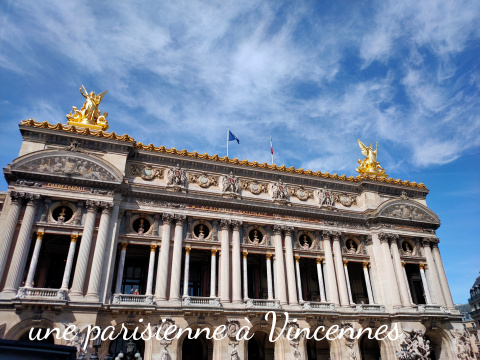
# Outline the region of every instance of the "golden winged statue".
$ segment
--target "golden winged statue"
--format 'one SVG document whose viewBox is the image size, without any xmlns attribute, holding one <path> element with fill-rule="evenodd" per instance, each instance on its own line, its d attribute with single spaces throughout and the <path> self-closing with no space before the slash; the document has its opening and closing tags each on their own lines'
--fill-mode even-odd
<svg viewBox="0 0 480 360">
<path fill-rule="evenodd" d="M 358 162 L 360 165 L 355 170 L 362 175 L 373 175 L 379 177 L 386 177 L 388 176 L 385 171 L 376 160 L 378 149 L 378 141 L 376 144 L 376 148 L 374 151 L 371 143 L 367 148 L 360 140 L 358 140 L 359 146 L 363 155 L 367 157 L 361 161 L 359 158 Z"/>
<path fill-rule="evenodd" d="M 79 111 L 74 105 L 72 111 L 68 114 L 66 116 L 68 120 L 67 124 L 83 127 L 86 127 L 97 130 L 107 130 L 109 126 L 106 118 L 109 114 L 105 112 L 102 116 L 98 108 L 98 107 L 107 92 L 107 90 L 97 95 L 92 91 L 88 93 L 83 85 L 80 88 L 80 92 L 86 99 L 85 103 Z"/>
</svg>

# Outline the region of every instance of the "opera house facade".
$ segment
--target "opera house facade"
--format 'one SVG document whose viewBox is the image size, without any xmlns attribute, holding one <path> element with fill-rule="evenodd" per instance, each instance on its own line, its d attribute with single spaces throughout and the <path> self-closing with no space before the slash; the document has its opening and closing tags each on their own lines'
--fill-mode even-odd
<svg viewBox="0 0 480 360">
<path fill-rule="evenodd" d="M 168 342 L 135 340 L 135 350 L 145 359 L 241 359 L 288 360 L 407 359 L 414 346 L 421 356 L 414 359 L 468 359 L 470 348 L 463 337 L 461 318 L 454 306 L 442 262 L 436 230 L 440 225 L 439 217 L 426 206 L 427 189 L 423 184 L 367 174 L 351 177 L 240 160 L 143 144 L 126 135 L 121 136 L 94 127 L 43 123 L 25 119 L 19 126 L 23 140 L 19 156 L 3 169 L 9 187 L 0 220 L 0 338 L 25 341 L 31 328 L 52 329 L 76 325 L 80 331 L 73 341 L 57 340 L 53 335 L 44 341 L 78 347 L 78 357 L 92 355 L 92 344 L 87 344 L 84 354 L 82 333 L 89 325 L 142 330 L 146 323 L 159 326 L 166 322 L 184 328 L 213 328 L 230 323 L 251 328 L 252 339 L 236 341 L 229 336 L 220 341 L 210 340 L 202 333 L 196 340 L 183 336 Z M 270 322 L 263 318 L 269 310 L 277 313 L 276 335 L 281 331 L 286 313 L 297 320 L 296 327 L 314 329 L 320 326 L 360 329 L 398 326 L 402 339 L 378 341 L 364 336 L 354 339 L 320 340 L 302 338 L 290 341 L 282 334 L 276 342 L 269 342 Z M 100 358 L 125 352 L 126 340 L 103 341 L 97 350 Z"/>
</svg>

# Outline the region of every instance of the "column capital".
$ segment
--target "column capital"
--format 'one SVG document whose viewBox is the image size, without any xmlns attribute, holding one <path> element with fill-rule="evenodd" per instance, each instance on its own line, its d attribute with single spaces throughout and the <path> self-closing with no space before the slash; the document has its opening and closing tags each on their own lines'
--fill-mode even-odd
<svg viewBox="0 0 480 360">
<path fill-rule="evenodd" d="M 24 197 L 24 193 L 19 192 L 15 191 L 12 191 L 10 192 L 11 202 L 17 204 L 22 204 Z"/>
<path fill-rule="evenodd" d="M 292 226 L 286 226 L 284 227 L 285 235 L 288 236 L 292 236 L 293 230 L 294 232 L 294 227 Z"/>
<path fill-rule="evenodd" d="M 43 231 L 38 231 L 36 232 L 37 238 L 42 239 L 43 239 L 44 233 Z"/>
<path fill-rule="evenodd" d="M 378 234 L 378 237 L 381 243 L 388 242 L 388 236 L 387 234 L 382 232 Z"/>
<path fill-rule="evenodd" d="M 419 264 L 419 268 L 423 270 L 424 269 L 426 268 L 426 264 Z"/>
<path fill-rule="evenodd" d="M 276 225 L 273 226 L 273 231 L 274 235 L 281 235 L 282 228 L 281 226 L 276 224 Z"/>
<path fill-rule="evenodd" d="M 121 248 L 122 250 L 126 250 L 126 249 L 128 245 L 128 243 L 126 242 L 122 242 L 121 244 Z"/>
<path fill-rule="evenodd" d="M 373 244 L 372 235 L 366 235 L 365 237 L 365 241 L 366 245 L 371 245 Z"/>
<path fill-rule="evenodd" d="M 268 253 L 266 255 L 266 259 L 269 260 L 271 260 L 272 256 L 272 254 Z"/>
<path fill-rule="evenodd" d="M 343 260 L 343 265 L 346 266 L 347 266 L 348 262 L 348 260 Z"/>
<path fill-rule="evenodd" d="M 186 219 L 186 215 L 180 214 L 175 214 L 176 225 L 183 225 Z"/>
<path fill-rule="evenodd" d="M 363 262 L 362 265 L 363 263 L 363 268 L 368 268 L 370 264 L 369 262 Z"/>
<path fill-rule="evenodd" d="M 239 230 L 242 224 L 242 221 L 237 220 L 233 220 L 232 219 L 231 224 L 234 230 Z"/>
<path fill-rule="evenodd" d="M 113 208 L 113 204 L 111 203 L 102 201 L 101 203 L 100 201 L 100 206 L 102 209 L 102 214 L 109 214 L 111 213 Z"/>
<path fill-rule="evenodd" d="M 316 263 L 318 264 L 322 264 L 323 260 L 323 258 L 319 257 L 316 258 Z"/>
<path fill-rule="evenodd" d="M 330 235 L 331 237 L 332 233 L 330 230 L 323 230 L 321 233 L 322 240 L 330 240 Z"/>
<path fill-rule="evenodd" d="M 300 256 L 299 255 L 295 255 L 295 261 L 298 262 L 299 262 L 300 258 Z"/>
<path fill-rule="evenodd" d="M 248 254 L 248 251 L 243 251 L 243 257 L 246 258 Z"/>
<path fill-rule="evenodd" d="M 77 234 L 72 234 L 70 235 L 71 239 L 71 242 L 77 242 L 79 235 Z"/>
<path fill-rule="evenodd" d="M 98 203 L 95 201 L 91 200 L 87 200 L 86 203 L 87 212 L 96 212 L 98 209 Z"/>
<path fill-rule="evenodd" d="M 220 226 L 221 230 L 228 230 L 230 225 L 230 220 L 226 219 L 221 219 L 220 222 Z"/>
<path fill-rule="evenodd" d="M 155 252 L 157 247 L 157 245 L 150 245 L 150 250 L 151 252 Z"/>
<path fill-rule="evenodd" d="M 218 250 L 219 249 L 211 249 L 211 255 L 213 256 L 217 254 Z"/>
<path fill-rule="evenodd" d="M 404 268 L 406 264 L 406 262 L 401 262 L 402 267 Z"/>
<path fill-rule="evenodd" d="M 186 254 L 189 254 L 191 250 L 191 247 L 190 246 L 186 246 L 185 248 Z"/>
<path fill-rule="evenodd" d="M 335 241 L 339 241 L 339 240 L 341 236 L 341 232 L 337 231 L 332 231 L 331 236 L 332 234 L 332 239 Z"/>
<path fill-rule="evenodd" d="M 37 206 L 39 203 L 42 195 L 30 193 L 25 193 L 25 198 L 27 202 L 27 206 Z"/>
<path fill-rule="evenodd" d="M 174 217 L 174 215 L 170 213 L 163 213 L 162 216 L 162 220 L 164 224 L 171 224 L 172 221 Z"/>
</svg>

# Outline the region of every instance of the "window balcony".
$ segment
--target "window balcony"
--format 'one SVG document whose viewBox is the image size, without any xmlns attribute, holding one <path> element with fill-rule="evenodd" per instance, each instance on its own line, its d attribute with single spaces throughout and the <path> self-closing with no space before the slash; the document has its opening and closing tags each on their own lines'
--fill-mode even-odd
<svg viewBox="0 0 480 360">
<path fill-rule="evenodd" d="M 281 306 L 279 301 L 278 300 L 262 299 L 248 299 L 246 302 L 246 308 L 251 309 L 281 309 Z"/>
<path fill-rule="evenodd" d="M 383 305 L 377 304 L 356 304 L 355 311 L 365 313 L 385 313 L 385 308 Z"/>
<path fill-rule="evenodd" d="M 54 302 L 58 302 L 67 303 L 68 299 L 67 291 L 62 289 L 46 288 L 38 288 L 24 287 L 20 287 L 14 300 L 18 300 L 25 301 L 23 300 L 31 301 Z"/>
<path fill-rule="evenodd" d="M 114 294 L 113 297 L 112 304 L 117 305 L 124 305 L 145 306 L 155 306 L 154 295 L 147 295 L 125 294 Z"/>
<path fill-rule="evenodd" d="M 185 307 L 203 307 L 214 308 L 221 307 L 220 298 L 216 297 L 209 297 L 189 296 L 184 296 L 182 299 L 182 306 Z"/>
<path fill-rule="evenodd" d="M 307 311 L 334 311 L 335 309 L 335 305 L 334 303 L 320 302 L 310 302 L 308 301 L 303 304 L 303 309 Z"/>
</svg>

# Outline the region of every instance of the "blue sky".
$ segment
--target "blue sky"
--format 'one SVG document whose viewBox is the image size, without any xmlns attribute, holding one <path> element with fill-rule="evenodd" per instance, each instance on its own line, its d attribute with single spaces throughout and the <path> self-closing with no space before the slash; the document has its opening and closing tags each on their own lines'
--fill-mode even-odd
<svg viewBox="0 0 480 360">
<path fill-rule="evenodd" d="M 480 62 L 480 2 L 476 1 L 240 1 L 106 1 L 60 1 L 3 1 L 0 5 L 0 118 L 1 127 L 0 162 L 3 167 L 17 156 L 21 141 L 17 125 L 22 119 L 33 118 L 37 121 L 66 122 L 65 114 L 84 101 L 77 88 L 82 84 L 90 91 L 109 90 L 99 109 L 109 113 L 110 130 L 120 134 L 127 133 L 138 141 L 204 153 L 225 155 L 227 127 L 240 139 L 240 145 L 231 142 L 229 157 L 270 162 L 269 135 L 273 137 L 275 163 L 354 176 L 360 154 L 357 138 L 367 143 L 379 141 L 379 160 L 390 176 L 425 183 L 430 190 L 426 203 L 441 217 L 440 247 L 455 302 L 465 302 L 480 267 L 479 246 L 480 200 Z M 0 190 L 7 189 L 3 180 Z"/>
</svg>

